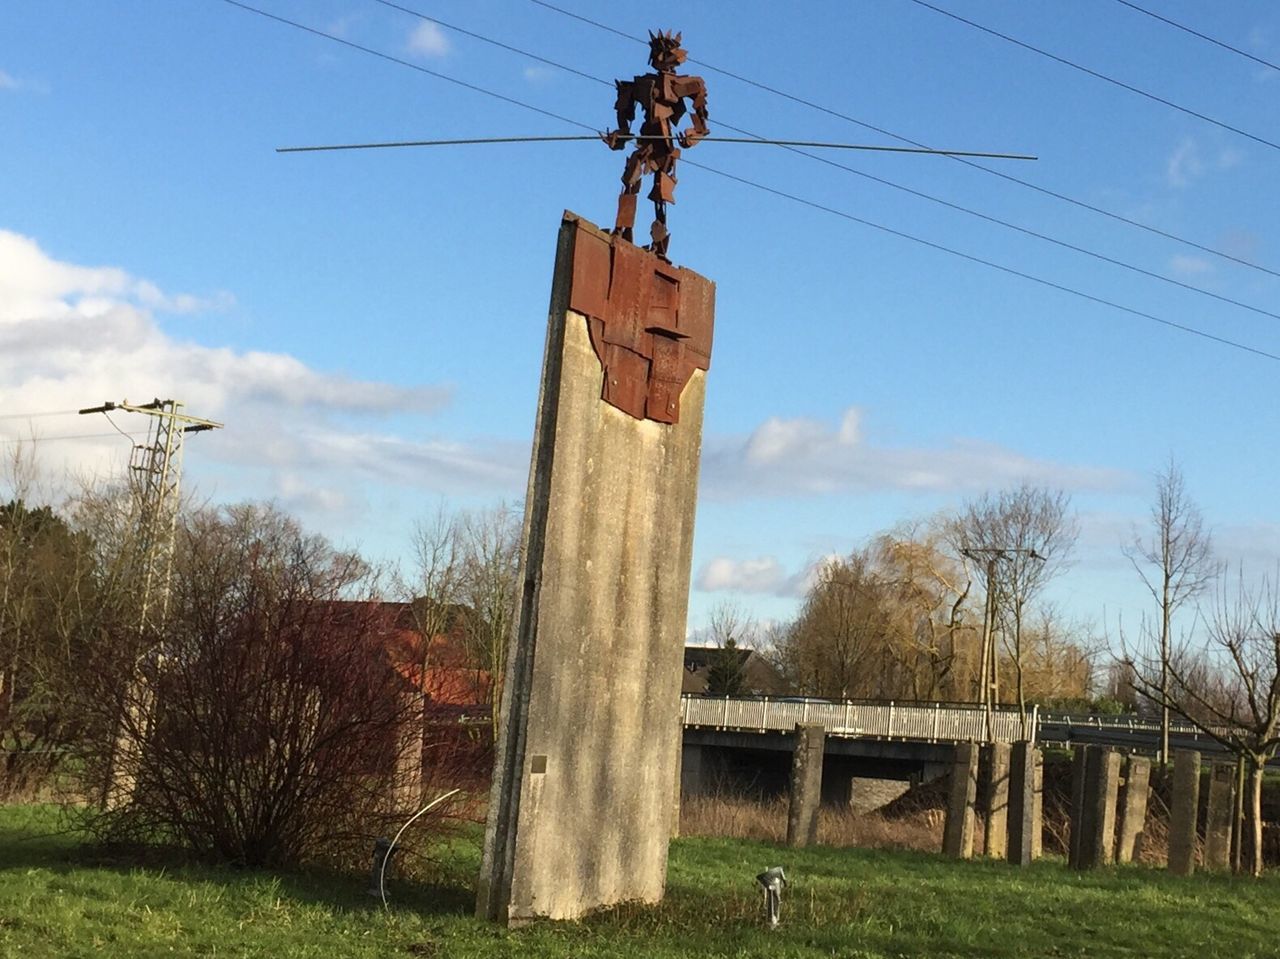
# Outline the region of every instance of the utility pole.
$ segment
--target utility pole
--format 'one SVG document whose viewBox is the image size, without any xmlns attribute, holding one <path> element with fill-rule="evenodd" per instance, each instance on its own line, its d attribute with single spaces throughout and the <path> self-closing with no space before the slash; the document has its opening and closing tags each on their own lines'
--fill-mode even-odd
<svg viewBox="0 0 1280 959">
<path fill-rule="evenodd" d="M 150 417 L 147 442 L 133 446 L 130 458 L 130 484 L 136 507 L 133 565 L 134 587 L 138 601 L 138 628 L 143 633 L 161 627 L 167 614 L 181 479 L 185 434 L 221 428 L 223 424 L 182 413 L 183 403 L 170 399 L 156 399 L 144 404 L 106 402 L 99 406 L 79 410 L 80 415 L 118 411 L 143 414 Z"/>
<path fill-rule="evenodd" d="M 979 701 L 984 711 L 984 728 L 987 741 L 991 742 L 994 737 L 993 713 L 998 697 L 998 656 L 994 640 L 995 625 L 998 612 L 998 581 L 996 575 L 997 563 L 1021 554 L 1042 562 L 1046 559 L 1033 548 L 965 547 L 959 552 L 975 562 L 984 557 L 986 569 L 986 598 L 980 657 Z M 1025 725 L 1025 716 L 1021 719 Z"/>
<path fill-rule="evenodd" d="M 129 586 L 137 603 L 136 628 L 144 650 L 151 648 L 167 617 L 186 434 L 221 428 L 223 424 L 182 413 L 182 402 L 157 398 L 143 404 L 105 402 L 99 406 L 78 410 L 81 415 L 119 411 L 150 416 L 146 442 L 132 446 L 128 477 L 135 505 L 134 532 L 128 563 Z M 126 715 L 119 718 L 101 804 L 110 810 L 129 802 L 136 782 L 136 767 L 141 758 L 145 730 L 152 710 L 152 692 L 140 670 L 141 660 L 134 664 L 125 699 Z"/>
</svg>

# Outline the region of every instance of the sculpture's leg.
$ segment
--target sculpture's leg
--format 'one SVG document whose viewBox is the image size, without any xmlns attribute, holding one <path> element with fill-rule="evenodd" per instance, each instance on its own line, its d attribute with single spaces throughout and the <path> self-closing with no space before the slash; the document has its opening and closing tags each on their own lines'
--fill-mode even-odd
<svg viewBox="0 0 1280 959">
<path fill-rule="evenodd" d="M 674 174 L 675 162 L 680 152 L 672 150 L 668 155 L 661 157 L 655 165 L 653 184 L 649 197 L 654 203 L 655 211 L 655 218 L 651 228 L 652 244 L 647 248 L 665 259 L 669 240 L 669 233 L 666 226 L 666 207 L 668 203 L 674 203 L 674 192 L 676 181 Z"/>
<path fill-rule="evenodd" d="M 648 249 L 665 259 L 670 236 L 666 226 L 666 203 L 662 201 L 655 201 L 655 217 L 651 227 L 651 236 L 652 242 Z"/>
<path fill-rule="evenodd" d="M 638 149 L 628 157 L 622 177 L 623 191 L 619 197 L 617 215 L 613 232 L 628 241 L 632 240 L 636 213 L 638 193 L 644 169 L 643 159 Z"/>
</svg>

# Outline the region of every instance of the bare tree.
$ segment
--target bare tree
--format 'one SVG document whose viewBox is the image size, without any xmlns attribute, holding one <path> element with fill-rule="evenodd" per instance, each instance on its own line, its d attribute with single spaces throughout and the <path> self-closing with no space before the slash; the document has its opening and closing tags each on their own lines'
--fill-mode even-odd
<svg viewBox="0 0 1280 959">
<path fill-rule="evenodd" d="M 896 688 L 898 664 L 886 652 L 887 619 L 886 594 L 866 551 L 856 551 L 846 559 L 828 561 L 822 568 L 779 652 L 786 676 L 805 693 L 842 698 L 885 695 Z"/>
<path fill-rule="evenodd" d="M 1210 534 L 1204 527 L 1200 511 L 1186 490 L 1183 474 L 1173 458 L 1156 477 L 1156 498 L 1151 507 L 1150 528 L 1145 535 L 1136 529 L 1124 552 L 1157 605 L 1162 700 L 1169 700 L 1169 664 L 1172 653 L 1172 627 L 1175 614 L 1185 604 L 1203 593 L 1218 575 Z M 1161 705 L 1161 763 L 1168 763 L 1170 708 Z"/>
<path fill-rule="evenodd" d="M 1265 578 L 1256 588 L 1249 588 L 1242 570 L 1237 572 L 1233 589 L 1223 580 L 1206 626 L 1210 644 L 1207 654 L 1189 655 L 1185 646 L 1166 655 L 1140 658 L 1126 652 L 1125 663 L 1136 691 L 1157 705 L 1188 720 L 1244 761 L 1249 770 L 1248 819 L 1252 873 L 1262 874 L 1262 818 L 1261 795 L 1265 767 L 1280 746 L 1280 581 Z"/>
<path fill-rule="evenodd" d="M 743 671 L 746 661 L 741 651 L 751 648 L 756 642 L 758 627 L 738 603 L 727 600 L 716 603 L 709 616 L 708 633 L 717 650 L 711 657 L 707 678 L 707 694 L 731 696 L 741 695 L 747 689 L 747 679 Z"/>
<path fill-rule="evenodd" d="M 902 693 L 914 699 L 930 699 L 956 694 L 955 669 L 963 660 L 962 640 L 974 632 L 966 613 L 972 582 L 964 565 L 949 556 L 943 548 L 943 534 L 937 523 L 910 523 L 877 537 L 871 545 L 876 572 L 886 588 L 889 617 L 888 639 L 905 671 Z"/>
<path fill-rule="evenodd" d="M 1070 498 L 1065 492 L 1024 484 L 967 503 L 956 521 L 952 534 L 958 549 L 979 548 L 999 557 L 997 562 L 976 565 L 976 573 L 988 595 L 994 590 L 998 600 L 998 615 L 1014 671 L 1016 698 L 1020 710 L 1025 713 L 1026 693 L 1024 674 L 1026 655 L 1024 629 L 1033 600 L 1051 580 L 1065 569 L 1078 536 L 1078 524 L 1070 511 Z"/>
<path fill-rule="evenodd" d="M 496 738 L 508 640 L 514 622 L 518 592 L 518 573 L 520 562 L 521 512 L 505 504 L 493 508 L 465 514 L 459 520 L 461 551 L 460 593 L 467 618 L 465 636 L 473 662 L 488 675 L 493 729 Z"/>
<path fill-rule="evenodd" d="M 418 644 L 410 653 L 416 660 L 416 688 L 413 693 L 416 699 L 412 709 L 415 718 L 406 725 L 401 744 L 400 762 L 408 774 L 402 777 L 404 806 L 416 809 L 426 773 L 425 737 L 431 690 L 431 660 L 437 637 L 448 635 L 460 617 L 460 595 L 462 583 L 462 542 L 458 520 L 441 501 L 430 516 L 415 523 L 412 534 L 413 568 L 408 578 L 399 580 L 399 591 L 408 600 L 411 620 Z"/>
</svg>

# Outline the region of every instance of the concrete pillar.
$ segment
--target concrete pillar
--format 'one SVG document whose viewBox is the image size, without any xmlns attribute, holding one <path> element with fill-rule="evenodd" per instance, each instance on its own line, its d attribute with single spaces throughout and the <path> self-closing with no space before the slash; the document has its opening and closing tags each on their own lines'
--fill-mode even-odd
<svg viewBox="0 0 1280 959">
<path fill-rule="evenodd" d="M 1085 805 L 1085 825 L 1081 840 L 1079 869 L 1089 869 L 1111 864 L 1114 859 L 1116 807 L 1119 786 L 1120 756 L 1114 749 L 1090 749 L 1086 766 Z"/>
<path fill-rule="evenodd" d="M 682 743 L 679 784 L 681 798 L 706 794 L 707 790 L 707 770 L 708 760 L 706 755 L 707 747 L 689 743 Z"/>
<path fill-rule="evenodd" d="M 1035 762 L 1033 805 L 1032 860 L 1038 859 L 1042 856 L 1043 828 L 1043 785 L 1044 769 L 1043 756 L 1040 750 L 1035 749 Z"/>
<path fill-rule="evenodd" d="M 1132 862 L 1139 849 L 1139 840 L 1144 831 L 1150 788 L 1151 761 L 1147 758 L 1130 755 L 1126 761 L 1123 793 L 1120 805 L 1120 817 L 1116 850 L 1116 861 L 1122 864 Z"/>
<path fill-rule="evenodd" d="M 852 765 L 847 762 L 839 762 L 843 757 L 827 756 L 824 762 L 821 791 L 822 791 L 822 804 L 847 809 L 852 808 L 854 802 L 855 784 Z"/>
<path fill-rule="evenodd" d="M 984 855 L 989 858 L 1004 858 L 1007 840 L 1009 805 L 1009 784 L 1011 747 L 1006 743 L 992 743 L 983 748 L 986 755 L 985 776 L 982 784 L 983 804 L 985 812 L 984 833 Z"/>
<path fill-rule="evenodd" d="M 1040 752 L 1027 741 L 1020 741 L 1012 745 L 1010 762 L 1008 836 L 1006 856 L 1009 863 L 1022 866 L 1029 865 L 1035 856 L 1034 837 L 1039 829 L 1035 799 L 1037 762 Z"/>
<path fill-rule="evenodd" d="M 1234 809 L 1235 769 L 1233 765 L 1213 764 L 1210 768 L 1203 867 L 1212 870 L 1225 870 L 1230 867 L 1232 844 L 1232 824 Z"/>
<path fill-rule="evenodd" d="M 1070 830 L 1068 856 L 1068 863 L 1071 868 L 1080 868 L 1080 858 L 1081 840 L 1085 830 L 1086 806 L 1085 799 L 1086 765 L 1089 746 L 1077 745 L 1073 752 L 1071 780 Z"/>
<path fill-rule="evenodd" d="M 976 799 L 979 758 L 979 746 L 975 743 L 961 743 L 956 746 L 951 775 L 950 791 L 943 837 L 943 854 L 952 858 L 969 859 L 973 855 L 975 820 L 974 804 Z"/>
<path fill-rule="evenodd" d="M 714 305 L 714 284 L 566 213 L 559 234 L 526 501 L 515 627 L 509 641 L 490 801 L 477 894 L 477 916 L 515 925 L 538 918 L 569 919 L 621 901 L 657 902 L 664 895 L 677 749 L 673 724 L 678 723 L 704 399 Z"/>
<path fill-rule="evenodd" d="M 1171 803 L 1168 868 L 1174 875 L 1189 876 L 1193 874 L 1195 867 L 1201 762 L 1201 756 L 1198 751 L 1184 750 L 1173 750 L 1174 766 Z"/>
<path fill-rule="evenodd" d="M 817 840 L 818 813 L 821 804 L 823 760 L 825 748 L 825 730 L 823 724 L 797 724 L 791 778 L 787 830 L 787 845 L 796 847 L 814 844 Z"/>
</svg>

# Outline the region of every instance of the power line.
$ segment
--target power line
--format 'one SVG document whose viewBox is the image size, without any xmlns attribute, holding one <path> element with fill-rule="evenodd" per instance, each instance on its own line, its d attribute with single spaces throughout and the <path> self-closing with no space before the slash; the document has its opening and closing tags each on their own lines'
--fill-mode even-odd
<svg viewBox="0 0 1280 959">
<path fill-rule="evenodd" d="M 28 419 L 50 417 L 77 414 L 77 410 L 72 409 L 70 410 L 46 411 L 22 413 L 0 414 L 0 419 Z"/>
<path fill-rule="evenodd" d="M 1125 82 L 1065 58 L 937 6 L 925 0 L 908 0 L 919 6 L 998 38 L 1058 63 L 1208 123 L 1279 151 L 1280 144 L 1226 123 Z"/>
<path fill-rule="evenodd" d="M 1271 269 L 1230 253 L 1164 230 L 1010 174 L 964 158 L 952 157 L 953 161 L 1065 203 L 1248 268 L 1280 278 L 1280 270 Z M 689 63 L 857 126 L 912 145 L 924 147 L 925 143 L 857 118 L 835 109 L 701 60 L 690 58 Z M 529 0 L 535 4 L 608 33 L 646 46 L 648 41 L 603 23 L 562 8 L 544 0 Z M 597 82 L 607 82 L 560 64 L 561 69 Z M 554 66 L 553 62 L 526 52 L 525 55 Z M 426 17 L 443 26 L 451 26 L 437 19 Z M 387 0 L 375 0 L 383 4 Z"/>
<path fill-rule="evenodd" d="M 39 445 L 49 442 L 69 440 L 79 440 L 103 438 L 115 438 L 117 433 L 102 433 L 58 435 L 54 436 L 37 436 L 29 438 L 12 438 L 0 440 L 0 445 L 12 445 L 24 443 L 33 443 Z M 146 436 L 145 432 L 136 431 L 123 434 L 129 437 Z"/>
<path fill-rule="evenodd" d="M 796 141 L 768 140 L 753 132 L 718 119 L 717 125 L 752 138 L 748 141 L 733 138 L 705 137 L 706 141 L 755 142 L 781 146 L 793 153 L 887 187 L 987 222 L 1126 270 L 1272 319 L 1280 320 L 1280 314 L 1195 285 L 1017 224 L 889 179 L 869 173 L 797 147 L 815 145 Z M 606 80 L 572 68 L 565 68 L 555 61 L 473 31 L 464 29 L 390 0 L 374 0 L 381 4 L 510 52 L 556 68 L 562 68 L 575 75 L 612 88 L 613 84 Z M 451 144 L 489 141 L 461 140 L 445 140 L 384 144 L 356 144 L 344 147 L 292 148 L 276 152 L 331 149 L 363 149 L 383 146 Z M 543 138 L 494 138 L 493 142 L 517 142 L 522 139 L 579 139 L 575 137 L 547 137 Z M 540 0 L 533 0 L 541 5 L 549 5 Z"/>
<path fill-rule="evenodd" d="M 1059 283 L 883 225 L 796 195 L 684 158 L 685 164 L 762 191 L 936 250 L 1102 305 L 1202 338 L 1267 359 L 1280 361 L 1280 355 L 1105 299 Z M 340 37 L 265 12 L 234 0 L 222 0 L 231 5 L 305 31 L 372 54 L 381 58 L 419 69 L 416 65 L 352 43 Z M 593 129 L 590 125 L 554 114 L 475 85 L 456 80 L 434 71 L 420 70 L 506 102 L 520 105 L 583 129 Z"/>
<path fill-rule="evenodd" d="M 1175 329 L 1265 358 L 1280 362 L 1280 355 L 1263 350 L 1140 310 L 971 254 L 926 239 L 772 187 L 683 158 L 682 162 L 728 179 L 874 229 L 1029 281 Z"/>
<path fill-rule="evenodd" d="M 318 145 L 275 148 L 277 153 L 323 152 L 415 147 L 585 141 L 601 141 L 601 135 L 567 135 L 563 136 L 514 136 Z M 769 139 L 762 136 L 749 135 L 744 137 L 701 136 L 697 142 L 713 142 L 765 146 L 801 147 L 856 151 L 884 152 L 946 156 L 975 156 L 995 159 L 1034 160 L 1039 158 L 1030 155 L 948 150 L 814 141 Z M 665 135 L 628 134 L 618 137 L 619 142 L 668 141 Z"/>
<path fill-rule="evenodd" d="M 1181 23 L 1156 13 L 1128 0 L 1115 0 L 1120 4 L 1146 16 L 1164 23 L 1177 29 L 1224 49 L 1237 54 L 1270 69 L 1280 71 L 1280 65 L 1250 53 L 1232 45 L 1196 30 Z"/>
<path fill-rule="evenodd" d="M 317 36 L 322 37 L 384 60 L 401 65 L 444 81 L 532 111 L 541 115 L 590 130 L 589 126 L 520 100 L 481 87 L 401 58 L 362 45 L 338 36 L 277 15 L 235 0 L 222 0 L 227 4 Z"/>
</svg>

